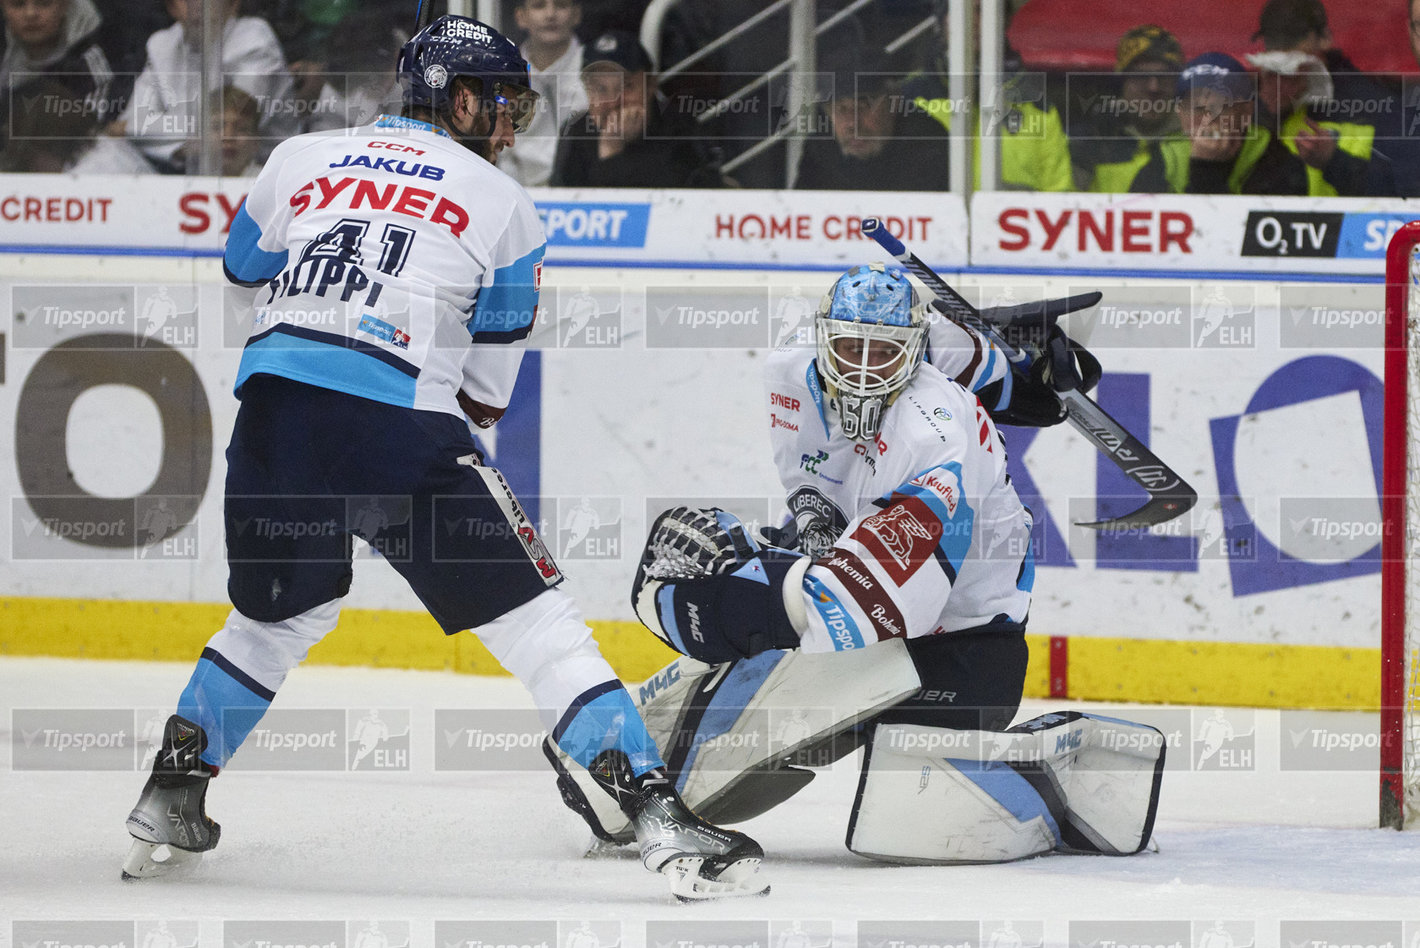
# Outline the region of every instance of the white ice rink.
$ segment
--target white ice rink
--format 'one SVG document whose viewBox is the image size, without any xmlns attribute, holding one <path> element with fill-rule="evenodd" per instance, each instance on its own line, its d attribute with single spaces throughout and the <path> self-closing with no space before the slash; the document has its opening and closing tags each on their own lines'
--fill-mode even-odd
<svg viewBox="0 0 1420 948">
<path fill-rule="evenodd" d="M 41 737 L 15 724 L 34 721 L 33 708 L 171 709 L 192 666 L 0 658 L 0 701 L 4 704 L 0 802 L 5 840 L 0 850 L 0 947 L 64 948 L 89 931 L 118 931 L 133 940 L 121 948 L 286 948 L 345 930 L 344 948 L 372 945 L 475 948 L 514 943 L 590 948 L 583 922 L 602 948 L 681 948 L 758 943 L 760 948 L 900 948 L 934 943 L 1002 948 L 1040 944 L 1098 948 L 1178 944 L 1183 948 L 1321 948 L 1341 945 L 1420 948 L 1420 834 L 1373 830 L 1377 791 L 1373 768 L 1324 773 L 1280 769 L 1278 712 L 1248 712 L 1254 757 L 1227 771 L 1197 771 L 1185 762 L 1165 774 L 1154 852 L 1130 858 L 1047 857 L 1009 865 L 974 867 L 889 867 L 855 857 L 841 845 L 856 775 L 856 757 L 839 763 L 780 809 L 744 826 L 765 845 L 774 891 L 766 898 L 681 906 L 634 858 L 583 859 L 590 833 L 558 799 L 550 769 L 485 774 L 434 770 L 435 709 L 528 707 L 525 694 L 514 680 L 433 673 L 304 667 L 292 673 L 276 708 L 409 709 L 410 766 L 392 773 L 226 772 L 208 793 L 209 813 L 223 825 L 221 845 L 191 878 L 123 884 L 118 869 L 129 843 L 122 823 L 143 782 L 137 770 L 20 770 Z M 1374 731 L 1374 716 L 1353 715 L 1350 724 Z M 1023 717 L 1062 705 L 1032 701 Z M 126 760 L 95 753 L 95 767 Z"/>
</svg>

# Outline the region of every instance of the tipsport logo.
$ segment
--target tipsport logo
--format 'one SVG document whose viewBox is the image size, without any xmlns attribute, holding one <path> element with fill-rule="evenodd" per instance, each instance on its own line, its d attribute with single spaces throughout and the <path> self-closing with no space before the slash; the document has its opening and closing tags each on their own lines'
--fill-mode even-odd
<svg viewBox="0 0 1420 948">
<path fill-rule="evenodd" d="M 191 349 L 198 344 L 198 287 L 194 285 L 137 285 L 115 286 L 74 285 L 14 286 L 11 298 L 14 320 L 13 345 L 18 348 L 50 348 L 60 343 L 77 341 L 90 336 L 125 337 L 120 346 L 138 349 L 174 348 Z"/>
<path fill-rule="evenodd" d="M 645 298 L 646 348 L 764 348 L 770 344 L 769 294 L 766 287 L 679 287 L 647 287 Z"/>
</svg>

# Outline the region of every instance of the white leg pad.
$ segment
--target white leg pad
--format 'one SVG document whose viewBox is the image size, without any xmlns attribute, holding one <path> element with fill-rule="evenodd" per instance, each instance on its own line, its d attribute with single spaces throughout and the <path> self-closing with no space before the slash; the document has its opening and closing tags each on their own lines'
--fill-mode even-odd
<svg viewBox="0 0 1420 948">
<path fill-rule="evenodd" d="M 748 774 L 777 766 L 795 753 L 845 731 L 920 689 L 920 680 L 903 641 L 891 640 L 866 649 L 836 653 L 770 652 L 730 665 L 712 666 L 685 656 L 676 660 L 638 687 L 629 688 L 689 807 L 714 820 L 718 807 L 728 807 Z M 623 815 L 580 769 L 565 764 L 565 768 L 581 788 L 607 835 L 622 837 L 630 830 Z"/>
<path fill-rule="evenodd" d="M 1164 737 L 1153 727 L 1070 712 L 1043 716 L 1003 732 L 956 730 L 908 725 L 878 726 L 865 758 L 847 836 L 848 849 L 871 858 L 900 863 L 967 863 L 1002 862 L 1051 852 L 1127 855 L 1146 847 L 1155 817 L 1164 758 Z"/>
</svg>

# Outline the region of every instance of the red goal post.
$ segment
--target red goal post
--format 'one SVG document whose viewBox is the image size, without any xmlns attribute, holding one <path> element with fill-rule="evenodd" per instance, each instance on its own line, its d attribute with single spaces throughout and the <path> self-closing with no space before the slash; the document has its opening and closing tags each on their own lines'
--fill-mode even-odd
<svg viewBox="0 0 1420 948">
<path fill-rule="evenodd" d="M 1420 697 L 1420 572 L 1410 576 L 1411 564 L 1420 565 L 1420 470 L 1412 471 L 1412 464 L 1420 465 L 1420 452 L 1414 448 L 1420 435 L 1420 283 L 1420 221 L 1411 221 L 1396 231 L 1389 244 L 1386 259 L 1385 392 L 1382 503 L 1382 614 L 1380 826 L 1398 829 L 1420 826 Z"/>
</svg>

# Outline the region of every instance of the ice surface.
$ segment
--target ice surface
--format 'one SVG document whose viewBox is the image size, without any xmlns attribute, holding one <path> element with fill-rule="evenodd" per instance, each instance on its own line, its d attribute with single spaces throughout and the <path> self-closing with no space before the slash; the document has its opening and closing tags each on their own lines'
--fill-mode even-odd
<svg viewBox="0 0 1420 948">
<path fill-rule="evenodd" d="M 1333 944 L 1420 945 L 1420 837 L 1375 829 L 1376 785 L 1373 765 L 1332 772 L 1283 771 L 1278 758 L 1288 730 L 1276 711 L 1229 711 L 1249 726 L 1252 756 L 1230 771 L 1202 771 L 1182 756 L 1166 775 L 1156 835 L 1160 851 L 1129 858 L 1046 857 L 1007 866 L 893 868 L 847 853 L 842 842 L 856 778 L 855 758 L 824 772 L 798 797 L 743 827 L 765 845 L 774 891 L 766 898 L 681 906 L 631 855 L 583 859 L 590 833 L 558 800 L 550 769 L 489 773 L 435 771 L 435 710 L 470 707 L 528 709 L 526 694 L 514 680 L 404 671 L 305 667 L 291 673 L 276 708 L 408 709 L 411 765 L 399 772 L 226 772 L 210 789 L 208 810 L 223 826 L 222 842 L 192 877 L 123 884 L 117 870 L 130 841 L 122 825 L 143 781 L 133 764 L 122 770 L 27 770 L 38 736 L 14 723 L 33 723 L 33 708 L 171 709 L 191 665 L 0 658 L 1 725 L 10 733 L 0 749 L 0 798 L 7 838 L 0 850 L 0 946 L 60 948 L 69 936 L 45 936 L 47 920 L 133 920 L 133 948 L 153 948 L 156 921 L 165 920 L 179 947 L 243 948 L 251 919 L 346 922 L 345 948 L 369 946 L 369 921 L 378 921 L 391 946 L 491 948 L 520 932 L 555 932 L 547 947 L 577 945 L 573 932 L 587 921 L 602 947 L 688 948 L 761 939 L 761 948 L 840 945 L 886 948 L 963 942 L 960 936 L 929 941 L 931 931 L 979 933 L 973 948 L 1011 945 L 1004 923 L 1031 945 L 1172 944 L 1219 948 L 1218 923 L 1235 945 L 1320 948 Z M 1374 715 L 1339 715 L 1357 733 L 1375 731 Z M 1151 708 L 1135 715 L 1175 714 L 1196 722 L 1211 712 Z M 126 757 L 98 753 L 93 764 L 122 767 Z M 520 929 L 499 926 L 511 919 L 559 923 Z M 1104 920 L 1148 922 L 1111 929 L 1091 925 Z M 1023 717 L 1062 706 L 1031 702 Z M 245 947 L 279 948 L 279 936 Z M 1108 713 L 1130 718 L 1130 708 L 1112 705 Z"/>
</svg>

